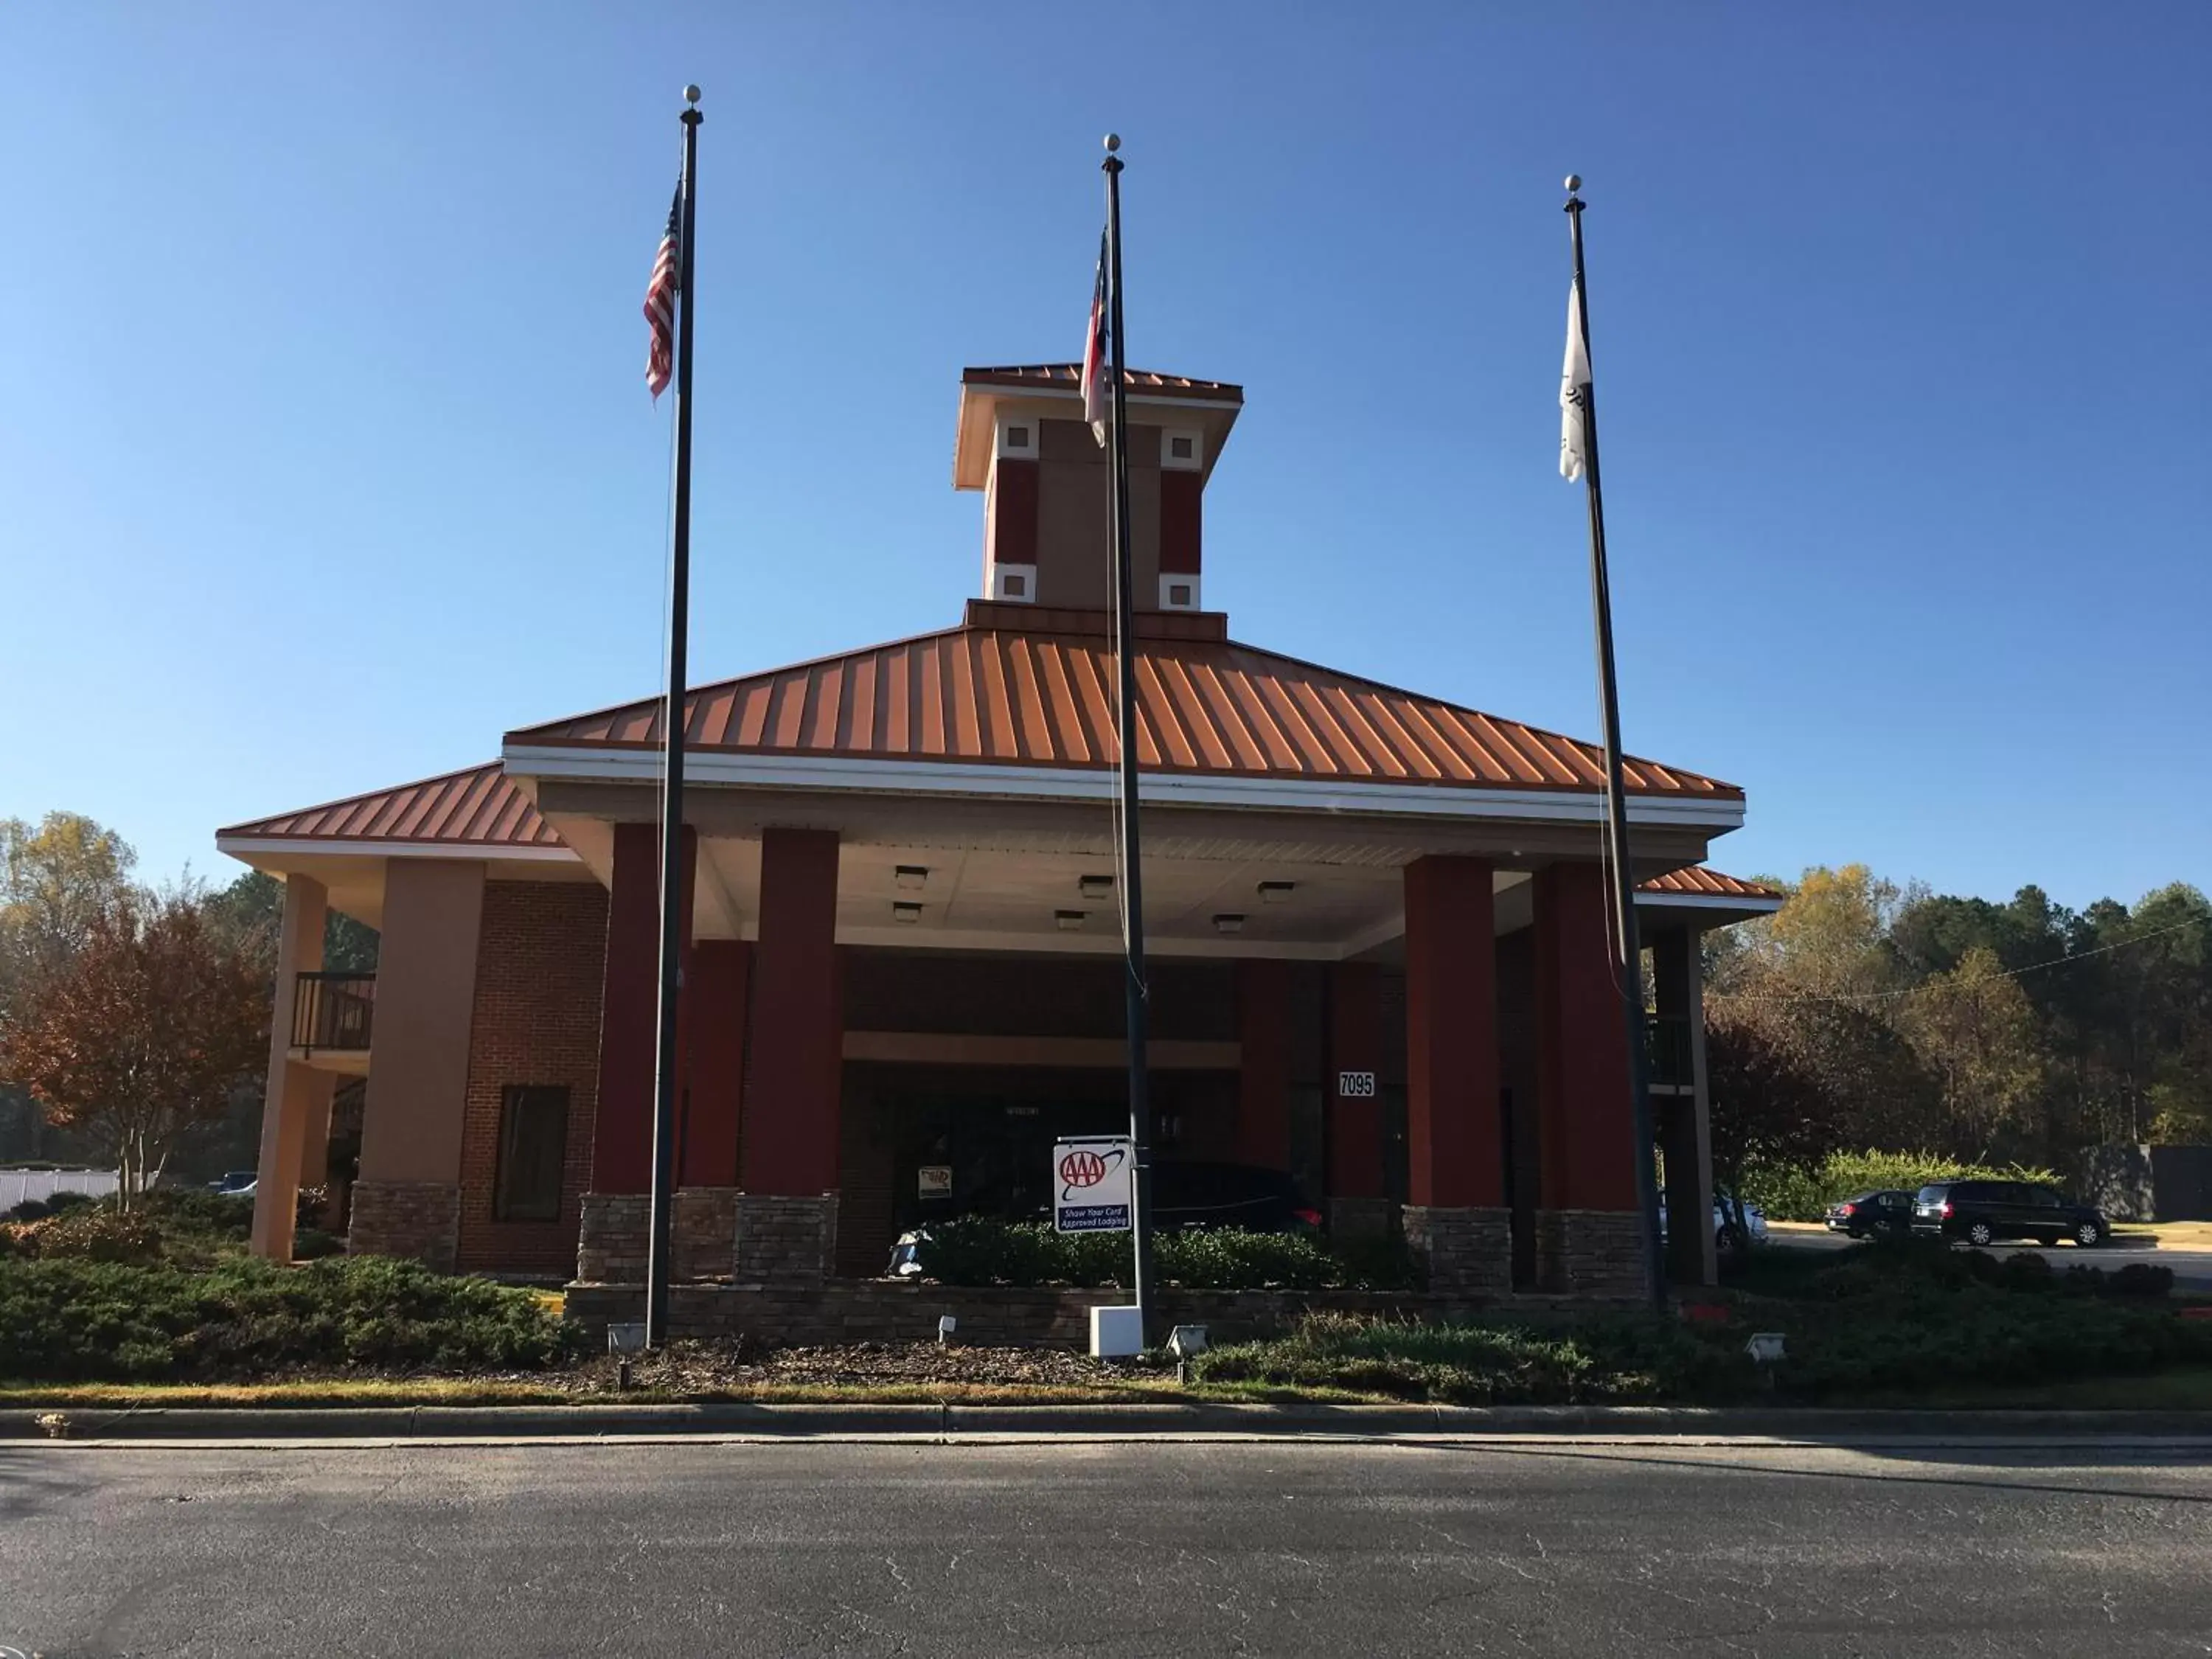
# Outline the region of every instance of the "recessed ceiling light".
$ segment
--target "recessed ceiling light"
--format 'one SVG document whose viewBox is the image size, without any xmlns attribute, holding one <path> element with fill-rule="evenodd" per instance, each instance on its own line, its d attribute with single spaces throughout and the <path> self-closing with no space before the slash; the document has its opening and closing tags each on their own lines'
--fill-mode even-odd
<svg viewBox="0 0 2212 1659">
<path fill-rule="evenodd" d="M 1239 933 L 1243 931 L 1246 918 L 1243 914 L 1236 913 L 1216 914 L 1212 920 L 1218 932 L 1224 935 Z"/>
<path fill-rule="evenodd" d="M 1285 881 L 1261 881 L 1257 885 L 1257 892 L 1262 902 L 1267 903 L 1288 902 L 1295 890 L 1295 884 Z"/>
<path fill-rule="evenodd" d="M 927 867 L 901 865 L 895 868 L 895 883 L 899 889 L 908 890 L 920 890 L 925 887 L 929 873 Z"/>
<path fill-rule="evenodd" d="M 1062 931 L 1078 931 L 1083 928 L 1087 919 L 1087 913 L 1081 910 L 1060 909 L 1054 912 L 1056 927 Z"/>
<path fill-rule="evenodd" d="M 894 902 L 891 906 L 895 922 L 906 925 L 917 925 L 921 919 L 923 907 L 921 903 L 911 902 Z"/>
<path fill-rule="evenodd" d="M 1092 900 L 1103 900 L 1111 896 L 1115 890 L 1115 878 L 1110 875 L 1091 874 L 1079 877 L 1079 888 L 1083 897 Z"/>
</svg>

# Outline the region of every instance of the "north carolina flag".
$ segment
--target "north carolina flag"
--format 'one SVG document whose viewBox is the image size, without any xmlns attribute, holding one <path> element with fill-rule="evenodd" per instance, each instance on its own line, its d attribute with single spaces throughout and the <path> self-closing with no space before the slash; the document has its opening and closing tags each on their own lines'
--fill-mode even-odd
<svg viewBox="0 0 2212 1659">
<path fill-rule="evenodd" d="M 1583 477 L 1586 462 L 1586 428 L 1592 378 L 1581 320 L 1579 283 L 1571 283 L 1566 344 L 1559 400 L 1562 411 L 1560 470 L 1563 477 L 1571 483 Z"/>
</svg>

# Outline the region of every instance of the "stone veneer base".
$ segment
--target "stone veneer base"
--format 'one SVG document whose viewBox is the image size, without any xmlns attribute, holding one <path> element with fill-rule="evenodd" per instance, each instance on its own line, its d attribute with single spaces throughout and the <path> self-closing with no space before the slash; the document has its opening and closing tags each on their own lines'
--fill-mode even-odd
<svg viewBox="0 0 2212 1659">
<path fill-rule="evenodd" d="M 461 1191 L 458 1184 L 361 1181 L 353 1184 L 347 1244 L 348 1254 L 413 1258 L 444 1273 L 457 1270 Z"/>
<path fill-rule="evenodd" d="M 807 1197 L 738 1193 L 734 1197 L 734 1260 L 731 1275 L 738 1283 L 793 1288 L 818 1287 L 835 1273 L 837 1200 L 835 1193 Z"/>
<path fill-rule="evenodd" d="M 591 1282 L 632 1282 L 644 1279 L 649 1244 L 650 1194 L 586 1194 L 581 1200 L 576 1270 L 578 1279 Z M 679 1188 L 674 1194 L 671 1218 L 671 1279 L 677 1283 L 728 1279 L 732 1273 L 739 1193 L 736 1188 Z"/>
<path fill-rule="evenodd" d="M 1510 1211 L 1502 1207 L 1451 1207 L 1406 1205 L 1400 1212 L 1407 1248 L 1425 1264 L 1431 1294 L 1446 1297 L 1492 1297 L 1509 1293 L 1511 1288 Z"/>
<path fill-rule="evenodd" d="M 1633 1211 L 1538 1209 L 1535 1217 L 1536 1279 L 1540 1289 L 1549 1294 L 1639 1298 L 1646 1293 L 1639 1212 Z"/>
</svg>

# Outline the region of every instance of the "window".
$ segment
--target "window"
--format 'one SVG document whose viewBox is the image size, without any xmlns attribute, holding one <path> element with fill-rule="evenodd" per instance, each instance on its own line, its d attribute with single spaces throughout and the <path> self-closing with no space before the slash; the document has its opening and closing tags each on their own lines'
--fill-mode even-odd
<svg viewBox="0 0 2212 1659">
<path fill-rule="evenodd" d="M 2061 1208 L 2063 1201 L 2059 1194 L 2047 1187 L 2027 1186 L 2021 1189 L 2025 1195 L 2024 1201 L 2031 1206 L 2042 1208 Z"/>
<path fill-rule="evenodd" d="M 503 1090 L 499 1156 L 495 1192 L 494 1218 L 505 1221 L 548 1221 L 558 1219 L 562 1193 L 569 1089 L 561 1085 L 517 1085 Z"/>
<path fill-rule="evenodd" d="M 1026 578 L 1019 574 L 1008 574 L 1004 579 L 1004 591 L 1010 597 L 1024 597 L 1026 593 Z"/>
<path fill-rule="evenodd" d="M 1193 459 L 1194 449 L 1194 441 L 1190 437 L 1178 435 L 1170 438 L 1170 456 L 1176 459 Z"/>
</svg>

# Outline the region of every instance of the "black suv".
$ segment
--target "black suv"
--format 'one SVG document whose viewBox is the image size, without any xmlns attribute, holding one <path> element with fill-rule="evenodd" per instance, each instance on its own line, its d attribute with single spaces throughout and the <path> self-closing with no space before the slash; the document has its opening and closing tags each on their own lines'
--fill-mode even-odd
<svg viewBox="0 0 2212 1659">
<path fill-rule="evenodd" d="M 2085 1248 L 2102 1244 L 2110 1235 L 2110 1224 L 2100 1209 L 2075 1203 L 2052 1188 L 2025 1182 L 1990 1180 L 1956 1180 L 1923 1185 L 1915 1198 L 1912 1230 L 1984 1246 L 2001 1237 L 2027 1237 L 2049 1246 L 2065 1237 Z"/>
</svg>

